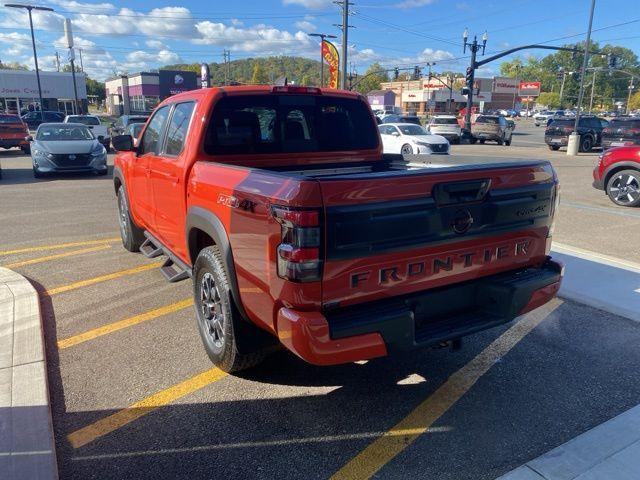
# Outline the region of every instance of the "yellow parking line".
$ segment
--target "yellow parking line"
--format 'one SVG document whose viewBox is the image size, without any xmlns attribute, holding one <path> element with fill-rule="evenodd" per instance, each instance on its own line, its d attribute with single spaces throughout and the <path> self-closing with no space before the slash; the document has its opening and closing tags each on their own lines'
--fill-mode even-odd
<svg viewBox="0 0 640 480">
<path fill-rule="evenodd" d="M 60 293 L 72 290 L 121 277 L 142 272 L 162 266 L 162 262 L 155 262 L 155 263 L 143 265 L 138 267 L 124 270 L 101 276 L 96 277 L 62 286 L 47 290 L 45 293 L 50 296 Z"/>
<path fill-rule="evenodd" d="M 74 247 L 103 244 L 106 243 L 113 243 L 120 240 L 119 236 L 97 240 L 76 242 L 57 244 L 24 248 L 11 250 L 0 251 L 0 255 L 9 255 L 23 253 L 35 252 L 47 250 L 61 249 L 65 248 Z"/>
<path fill-rule="evenodd" d="M 385 465 L 410 445 L 457 402 L 499 359 L 505 355 L 554 310 L 563 302 L 554 299 L 551 307 L 532 312 L 524 317 L 494 341 L 466 365 L 452 375 L 447 381 L 396 425 L 368 446 L 333 475 L 331 479 L 369 479 Z"/>
<path fill-rule="evenodd" d="M 94 247 L 87 248 L 41 257 L 36 258 L 28 260 L 16 262 L 4 265 L 2 267 L 9 268 L 14 268 L 29 265 L 35 264 L 66 257 L 108 249 L 112 247 L 107 244 Z"/>
<path fill-rule="evenodd" d="M 66 437 L 74 448 L 79 448 L 132 422 L 176 400 L 200 389 L 225 377 L 228 373 L 214 367 L 178 384 L 156 393 L 130 406 L 96 422 L 71 433 Z"/>
<path fill-rule="evenodd" d="M 64 349 L 117 331 L 126 328 L 148 321 L 167 314 L 172 313 L 193 305 L 193 299 L 186 299 L 181 301 L 152 310 L 132 317 L 105 325 L 65 339 L 59 340 L 57 344 L 59 349 Z"/>
</svg>

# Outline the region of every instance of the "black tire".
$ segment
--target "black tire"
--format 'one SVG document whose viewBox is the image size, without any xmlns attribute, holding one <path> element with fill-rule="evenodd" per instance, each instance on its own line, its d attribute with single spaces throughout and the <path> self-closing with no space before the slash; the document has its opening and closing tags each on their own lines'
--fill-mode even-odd
<svg viewBox="0 0 640 480">
<path fill-rule="evenodd" d="M 140 247 L 145 240 L 144 232 L 141 228 L 137 226 L 131 217 L 126 192 L 124 185 L 121 185 L 118 190 L 117 198 L 118 200 L 118 221 L 120 229 L 121 240 L 125 249 L 131 252 L 138 252 Z"/>
<path fill-rule="evenodd" d="M 217 367 L 226 372 L 235 372 L 253 367 L 261 362 L 266 354 L 264 349 L 257 349 L 240 352 L 238 347 L 239 343 L 249 343 L 250 340 L 242 338 L 242 335 L 251 335 L 251 329 L 243 328 L 242 322 L 247 323 L 240 315 L 232 299 L 230 285 L 222 260 L 222 254 L 217 246 L 211 246 L 201 250 L 195 262 L 193 276 L 194 298 L 197 326 L 206 352 L 211 360 Z"/>
<path fill-rule="evenodd" d="M 103 171 L 98 171 L 96 172 L 98 176 L 104 176 L 108 174 L 108 169 L 107 169 Z"/>
<path fill-rule="evenodd" d="M 484 139 L 480 139 L 479 142 L 481 144 L 485 144 L 485 140 Z"/>
<path fill-rule="evenodd" d="M 462 142 L 461 141 L 460 137 L 456 137 L 458 138 L 454 139 L 453 143 L 455 144 L 459 144 L 458 145 Z"/>
<path fill-rule="evenodd" d="M 512 142 L 512 138 L 509 138 L 509 140 L 505 140 L 504 143 L 505 146 L 510 146 Z"/>
<path fill-rule="evenodd" d="M 477 143 L 477 139 L 472 137 L 470 140 L 470 144 L 475 144 Z"/>
<path fill-rule="evenodd" d="M 553 151 L 555 151 L 559 150 L 560 147 L 556 145 L 548 145 L 548 148 Z"/>
<path fill-rule="evenodd" d="M 401 148 L 401 154 L 405 155 L 406 154 L 413 154 L 413 150 L 412 146 L 408 144 L 404 144 Z"/>
<path fill-rule="evenodd" d="M 21 150 L 25 155 L 30 154 L 30 147 L 25 147 L 21 148 Z"/>
<path fill-rule="evenodd" d="M 502 146 L 504 143 L 504 136 L 496 140 L 497 144 L 498 145 Z"/>
<path fill-rule="evenodd" d="M 640 171 L 634 170 L 623 170 L 613 174 L 607 182 L 606 188 L 606 192 L 611 200 L 617 205 L 629 207 L 636 207 L 640 206 Z"/>
<path fill-rule="evenodd" d="M 593 139 L 590 135 L 586 135 L 581 139 L 580 144 L 580 151 L 586 153 L 591 151 L 594 145 Z"/>
</svg>

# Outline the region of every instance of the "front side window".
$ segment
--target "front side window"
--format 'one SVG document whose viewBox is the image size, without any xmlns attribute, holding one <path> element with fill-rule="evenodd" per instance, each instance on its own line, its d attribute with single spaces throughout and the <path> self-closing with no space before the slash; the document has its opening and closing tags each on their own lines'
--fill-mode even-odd
<svg viewBox="0 0 640 480">
<path fill-rule="evenodd" d="M 144 133 L 141 143 L 140 154 L 153 153 L 159 154 L 161 137 L 169 110 L 169 106 L 164 106 L 156 111 Z"/>
<path fill-rule="evenodd" d="M 398 127 L 402 134 L 407 135 L 426 135 L 427 133 L 423 127 L 418 125 L 412 124 L 406 124 L 408 125 L 403 125 Z"/>
<path fill-rule="evenodd" d="M 362 150 L 376 148 L 378 144 L 378 137 L 375 124 L 372 120 L 367 106 L 361 100 L 317 95 L 271 94 L 269 95 L 240 95 L 223 98 L 215 105 L 205 138 L 205 151 L 209 154 L 266 154 Z"/>
<path fill-rule="evenodd" d="M 175 106 L 168 126 L 167 137 L 167 142 L 165 152 L 168 155 L 178 155 L 182 151 L 188 131 L 190 121 L 195 105 L 192 101 L 187 103 L 182 103 Z"/>
</svg>

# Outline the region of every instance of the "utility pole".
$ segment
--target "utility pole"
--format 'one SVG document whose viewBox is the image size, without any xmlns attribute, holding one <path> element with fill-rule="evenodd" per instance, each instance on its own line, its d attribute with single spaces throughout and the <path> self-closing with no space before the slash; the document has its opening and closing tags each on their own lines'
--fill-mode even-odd
<svg viewBox="0 0 640 480">
<path fill-rule="evenodd" d="M 482 43 L 478 43 L 477 39 L 474 35 L 474 39 L 472 43 L 468 43 L 469 32 L 465 27 L 463 34 L 463 53 L 466 53 L 466 48 L 469 47 L 471 54 L 470 67 L 467 68 L 466 81 L 467 102 L 465 118 L 465 128 L 470 136 L 471 128 L 471 111 L 473 104 L 473 93 L 475 77 L 475 70 L 478 66 L 476 60 L 477 52 L 482 49 L 482 53 L 484 56 L 488 36 L 486 30 L 482 37 Z"/>
<path fill-rule="evenodd" d="M 36 48 L 32 16 L 32 10 L 51 12 L 55 11 L 52 8 L 20 4 L 5 4 L 5 7 L 26 9 L 28 13 L 34 57 L 35 68 L 37 80 L 41 117 L 41 119 L 44 123 L 44 109 L 41 84 L 38 65 Z"/>
<path fill-rule="evenodd" d="M 55 63 L 57 71 L 58 72 L 60 72 L 60 63 L 59 54 L 56 50 L 55 55 L 55 59 L 56 57 Z"/>
<path fill-rule="evenodd" d="M 80 67 L 82 72 L 84 72 L 83 64 L 82 51 L 83 51 L 82 48 L 79 48 L 79 49 Z"/>
<path fill-rule="evenodd" d="M 594 68 L 593 75 L 591 89 L 590 101 L 589 108 L 589 114 L 593 113 L 592 112 L 593 105 L 594 101 L 594 92 L 596 80 L 597 72 Z"/>
<path fill-rule="evenodd" d="M 591 36 L 594 12 L 595 8 L 595 0 L 591 0 L 591 4 L 589 22 L 586 39 L 583 62 L 581 69 L 580 85 L 577 105 L 576 110 L 576 116 L 574 126 L 574 132 L 569 136 L 569 140 L 567 148 L 567 155 L 576 156 L 579 149 L 580 137 L 578 131 L 581 109 L 584 93 L 584 79 L 588 63 L 590 51 Z"/>
<path fill-rule="evenodd" d="M 349 6 L 354 4 L 347 0 L 334 1 L 334 3 L 342 7 L 342 24 L 339 26 L 342 30 L 342 45 L 340 86 L 341 89 L 346 89 L 347 69 L 348 32 L 349 26 L 348 22 Z"/>
<path fill-rule="evenodd" d="M 75 56 L 73 36 L 72 32 L 71 19 L 66 18 L 64 22 L 64 31 L 69 51 L 68 52 L 68 58 L 70 62 L 71 66 L 75 100 L 74 107 L 74 114 L 82 113 L 78 103 L 78 99 L 75 66 Z"/>
<path fill-rule="evenodd" d="M 225 49 L 223 51 L 224 71 L 224 84 L 227 85 L 229 84 L 230 70 L 230 55 L 231 55 L 230 51 Z"/>
<path fill-rule="evenodd" d="M 517 93 L 518 92 L 520 83 L 519 84 L 520 69 L 521 69 L 520 65 L 516 65 L 516 88 L 514 89 L 513 100 L 513 104 L 512 109 L 515 110 Z"/>
<path fill-rule="evenodd" d="M 314 37 L 318 37 L 321 39 L 320 46 L 320 87 L 324 87 L 324 64 L 323 49 L 323 45 L 325 38 L 333 39 L 338 38 L 334 35 L 321 33 L 310 33 L 307 35 Z"/>
<path fill-rule="evenodd" d="M 630 80 L 630 83 L 628 87 L 629 91 L 628 96 L 626 107 L 626 114 L 628 115 L 630 111 L 630 107 L 629 106 L 632 94 L 634 87 L 634 77 L 632 76 Z"/>
</svg>

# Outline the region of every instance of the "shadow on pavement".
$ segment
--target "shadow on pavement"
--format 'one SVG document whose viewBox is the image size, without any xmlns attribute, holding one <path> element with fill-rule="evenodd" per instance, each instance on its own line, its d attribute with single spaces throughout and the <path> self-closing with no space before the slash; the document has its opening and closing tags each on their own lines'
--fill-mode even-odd
<svg viewBox="0 0 640 480">
<path fill-rule="evenodd" d="M 62 173 L 48 174 L 39 179 L 34 177 L 32 168 L 2 168 L 2 177 L 0 180 L 0 185 L 15 185 L 35 183 L 43 183 L 61 180 L 72 180 L 80 178 L 87 180 L 99 180 L 110 179 L 113 171 L 113 167 L 109 166 L 107 175 L 100 176 L 91 172 L 67 173 Z"/>
</svg>

